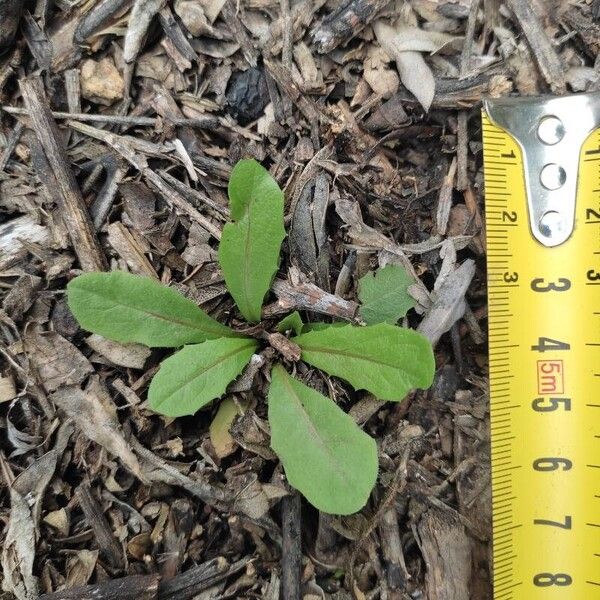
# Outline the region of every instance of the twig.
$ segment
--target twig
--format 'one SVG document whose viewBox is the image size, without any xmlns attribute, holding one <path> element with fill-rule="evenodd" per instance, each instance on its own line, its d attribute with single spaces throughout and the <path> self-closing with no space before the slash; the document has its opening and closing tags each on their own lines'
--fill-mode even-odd
<svg viewBox="0 0 600 600">
<path fill-rule="evenodd" d="M 85 516 L 85 520 L 94 532 L 94 536 L 101 553 L 110 563 L 114 568 L 123 569 L 125 564 L 122 546 L 117 541 L 102 508 L 92 495 L 88 483 L 83 483 L 76 489 L 75 494 L 80 506 Z"/>
<path fill-rule="evenodd" d="M 232 0 L 226 0 L 222 9 L 221 15 L 233 35 L 233 39 L 237 40 L 240 45 L 243 54 L 249 65 L 253 67 L 257 65 L 257 52 L 247 31 L 238 15 L 239 3 Z"/>
<path fill-rule="evenodd" d="M 251 559 L 242 559 L 232 564 L 222 557 L 217 557 L 159 584 L 158 575 L 133 575 L 92 585 L 75 588 L 40 596 L 39 600 L 191 600 L 205 590 L 245 568 Z"/>
<path fill-rule="evenodd" d="M 100 230 L 112 206 L 118 190 L 118 186 L 123 179 L 127 171 L 126 165 L 121 163 L 122 161 L 110 155 L 104 162 L 105 165 L 106 177 L 105 183 L 90 207 L 90 213 L 96 230 Z"/>
<path fill-rule="evenodd" d="M 300 90 L 293 80 L 292 73 L 277 61 L 271 60 L 265 60 L 265 66 L 268 72 L 278 85 L 280 89 L 299 109 L 311 125 L 318 122 L 319 116 L 324 116 L 319 111 L 314 103 L 306 97 L 304 93 Z"/>
<path fill-rule="evenodd" d="M 230 213 L 228 208 L 214 201 L 207 195 L 191 187 L 176 179 L 165 170 L 162 170 L 158 172 L 167 183 L 181 194 L 194 200 L 201 204 L 205 205 L 209 208 L 218 213 L 219 218 L 230 219 Z"/>
<path fill-rule="evenodd" d="M 524 34 L 535 57 L 541 73 L 554 92 L 559 93 L 565 93 L 566 87 L 564 68 L 555 50 L 529 0 L 507 0 L 507 4 L 514 14 Z"/>
<path fill-rule="evenodd" d="M 38 600 L 156 600 L 158 591 L 158 575 L 133 575 L 119 579 L 104 581 L 97 584 L 74 588 L 40 596 Z"/>
<path fill-rule="evenodd" d="M 199 479 L 193 479 L 183 474 L 176 468 L 146 448 L 133 436 L 130 437 L 130 443 L 133 449 L 140 459 L 146 463 L 151 476 L 154 481 L 163 481 L 171 485 L 176 485 L 184 489 L 204 502 L 209 505 L 223 508 L 232 504 L 232 499 L 229 493 L 206 482 Z"/>
<path fill-rule="evenodd" d="M 460 77 L 465 77 L 468 73 L 470 69 L 470 62 L 473 46 L 478 13 L 481 0 L 473 0 L 470 7 L 465 36 L 460 61 Z"/>
<path fill-rule="evenodd" d="M 348 575 L 352 589 L 356 586 L 354 568 L 355 562 L 362 547 L 365 542 L 378 525 L 383 516 L 391 507 L 398 493 L 402 492 L 406 484 L 407 470 L 407 466 L 412 446 L 409 440 L 406 446 L 403 454 L 396 469 L 393 480 L 386 495 L 380 504 L 375 513 L 361 534 L 359 539 L 355 540 L 354 547 L 349 562 L 349 570 Z"/>
<path fill-rule="evenodd" d="M 364 28 L 369 22 L 373 20 L 384 7 L 388 4 L 390 0 L 350 0 L 326 17 L 313 34 L 313 38 L 318 52 L 326 54 L 341 44 L 350 40 Z"/>
<path fill-rule="evenodd" d="M 7 144 L 0 158 L 0 173 L 5 169 L 10 157 L 16 146 L 23 130 L 24 126 L 21 122 L 18 122 L 14 129 L 13 129 L 7 142 Z"/>
<path fill-rule="evenodd" d="M 386 573 L 388 586 L 392 589 L 405 591 L 407 583 L 410 579 L 410 575 L 406 567 L 402 546 L 398 521 L 398 516 L 396 507 L 392 506 L 383 513 L 379 526 L 379 530 L 383 555 L 387 565 Z"/>
<path fill-rule="evenodd" d="M 62 120 L 66 119 L 85 122 L 107 123 L 116 125 L 157 127 L 161 125 L 161 120 L 153 117 L 141 117 L 99 114 L 76 113 L 57 111 L 51 111 L 51 115 L 56 119 Z M 173 124 L 177 126 L 188 126 L 203 129 L 216 129 L 222 126 L 220 119 L 216 117 L 207 116 L 203 118 L 189 118 L 174 119 Z M 29 116 L 29 109 L 3 105 L 0 109 L 8 114 Z"/>
<path fill-rule="evenodd" d="M 469 183 L 468 176 L 468 115 L 466 111 L 459 111 L 457 121 L 457 143 L 456 154 L 457 164 L 456 187 L 459 191 L 463 191 L 467 188 Z"/>
<path fill-rule="evenodd" d="M 41 80 L 37 79 L 24 79 L 20 81 L 20 89 L 31 119 L 32 125 L 52 173 L 53 181 L 45 184 L 55 186 L 58 193 L 56 195 L 60 212 L 83 270 L 88 271 L 104 271 L 107 265 L 99 243 L 96 237 L 90 217 L 75 178 L 69 166 L 66 152 L 60 141 L 59 131 L 54 121 L 44 93 Z"/>
<path fill-rule="evenodd" d="M 264 311 L 264 316 L 271 316 L 295 310 L 306 310 L 352 321 L 356 314 L 359 305 L 355 302 L 348 301 L 326 292 L 310 282 L 297 285 L 292 285 L 282 280 L 276 280 L 273 284 L 272 289 L 278 298 L 278 302 L 266 307 Z"/>
<path fill-rule="evenodd" d="M 226 559 L 218 557 L 189 570 L 179 575 L 168 581 L 160 582 L 158 597 L 159 600 L 190 600 L 196 597 L 203 591 L 245 568 L 250 561 L 248 557 L 231 564 Z"/>
<path fill-rule="evenodd" d="M 300 600 L 300 580 L 302 556 L 301 547 L 301 500 L 299 494 L 295 492 L 282 498 L 282 560 L 281 564 L 282 568 L 282 597 L 288 600 Z"/>
<path fill-rule="evenodd" d="M 289 0 L 280 0 L 281 18 L 283 23 L 282 42 L 282 65 L 290 72 L 292 68 L 292 23 L 290 13 L 290 4 Z M 291 118 L 292 112 L 292 105 L 291 100 L 287 95 L 282 98 L 284 115 L 287 119 Z"/>
<path fill-rule="evenodd" d="M 168 185 L 157 173 L 148 166 L 146 158 L 135 152 L 126 138 L 74 121 L 68 121 L 70 127 L 93 138 L 104 141 L 136 168 L 140 171 L 143 176 L 163 197 L 171 206 L 184 213 L 199 224 L 218 240 L 221 236 L 221 229 L 213 224 L 208 218 L 203 215 L 175 190 Z"/>
</svg>

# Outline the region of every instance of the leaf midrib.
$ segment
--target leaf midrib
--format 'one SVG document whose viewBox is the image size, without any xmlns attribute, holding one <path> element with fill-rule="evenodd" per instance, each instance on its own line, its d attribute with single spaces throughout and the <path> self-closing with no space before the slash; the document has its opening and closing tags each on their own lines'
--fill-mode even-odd
<svg viewBox="0 0 600 600">
<path fill-rule="evenodd" d="M 193 373 L 184 384 L 180 386 L 156 403 L 157 408 L 170 399 L 176 394 L 181 392 L 185 388 L 192 384 L 197 378 L 205 374 L 228 359 L 240 352 L 254 345 L 253 340 L 248 340 L 248 343 L 241 346 L 218 358 L 211 364 L 203 366 Z"/>
<path fill-rule="evenodd" d="M 336 354 L 338 355 L 356 359 L 365 362 L 371 362 L 383 366 L 394 368 L 395 366 L 394 364 L 370 357 L 366 358 L 362 355 L 358 355 L 354 353 L 349 352 L 335 349 L 318 347 L 303 347 L 302 344 L 299 344 L 303 351 L 311 352 L 319 352 L 323 354 L 329 354 L 331 355 Z"/>
<path fill-rule="evenodd" d="M 377 303 L 378 300 L 385 300 L 389 297 L 399 296 L 408 297 L 411 304 L 411 298 L 405 290 L 399 289 L 393 290 L 380 294 L 375 293 L 365 302 L 361 302 L 363 309 L 370 307 L 373 303 Z"/>
<path fill-rule="evenodd" d="M 122 307 L 144 315 L 149 315 L 157 319 L 168 323 L 172 323 L 193 329 L 199 331 L 225 335 L 222 330 L 215 328 L 207 327 L 203 328 L 198 324 L 172 317 L 168 318 L 152 311 L 145 309 L 141 309 L 137 307 L 114 300 L 111 300 L 115 307 Z M 98 292 L 86 290 L 87 293 L 106 301 L 106 297 Z M 200 312 L 199 314 L 211 320 L 213 318 Z M 217 322 L 216 321 L 215 323 L 221 327 L 226 327 Z"/>
<path fill-rule="evenodd" d="M 296 401 L 299 405 L 301 410 L 301 414 L 305 416 L 305 420 L 309 428 L 315 435 L 319 445 L 330 458 L 332 463 L 338 465 L 338 468 L 336 472 L 340 473 L 344 482 L 350 485 L 354 482 L 349 478 L 347 473 L 343 468 L 343 462 L 341 463 L 328 447 L 326 443 L 321 436 L 312 421 L 300 398 L 294 389 L 286 373 L 282 378 L 283 385 L 287 388 L 290 394 Z"/>
</svg>

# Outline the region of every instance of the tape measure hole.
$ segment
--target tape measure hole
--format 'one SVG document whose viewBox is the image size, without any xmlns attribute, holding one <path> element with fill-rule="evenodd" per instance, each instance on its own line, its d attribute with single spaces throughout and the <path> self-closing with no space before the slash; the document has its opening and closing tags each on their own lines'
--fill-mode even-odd
<svg viewBox="0 0 600 600">
<path fill-rule="evenodd" d="M 544 166 L 540 174 L 540 181 L 545 188 L 549 190 L 556 190 L 563 186 L 566 181 L 566 172 L 564 168 L 555 163 L 549 163 Z"/>
<path fill-rule="evenodd" d="M 546 116 L 540 121 L 537 132 L 539 139 L 544 143 L 548 145 L 553 145 L 561 141 L 565 134 L 564 126 L 561 120 L 555 116 Z"/>
<path fill-rule="evenodd" d="M 563 232 L 564 222 L 562 217 L 558 211 L 546 211 L 541 217 L 539 223 L 539 230 L 544 237 L 551 239 L 559 235 Z"/>
</svg>

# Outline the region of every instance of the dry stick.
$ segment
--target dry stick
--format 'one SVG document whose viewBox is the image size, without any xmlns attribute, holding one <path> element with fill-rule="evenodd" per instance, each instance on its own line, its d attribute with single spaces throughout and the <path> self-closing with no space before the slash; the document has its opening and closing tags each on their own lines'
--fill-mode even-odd
<svg viewBox="0 0 600 600">
<path fill-rule="evenodd" d="M 161 194 L 168 204 L 184 213 L 191 219 L 199 224 L 218 240 L 221 236 L 221 229 L 215 225 L 188 202 L 184 197 L 171 187 L 156 173 L 148 166 L 146 158 L 135 152 L 128 141 L 121 136 L 74 121 L 68 121 L 70 127 L 95 139 L 101 140 L 110 146 L 140 172 L 144 178 Z"/>
<path fill-rule="evenodd" d="M 226 220 L 230 218 L 230 213 L 228 208 L 214 201 L 206 194 L 191 187 L 176 179 L 165 170 L 160 170 L 159 173 L 165 181 L 181 194 L 192 198 L 199 203 L 205 204 L 207 206 L 212 210 L 219 213 L 220 217 Z"/>
<path fill-rule="evenodd" d="M 272 316 L 294 310 L 305 310 L 353 321 L 358 309 L 358 303 L 349 301 L 329 293 L 310 283 L 304 283 L 297 285 L 293 285 L 283 280 L 275 280 L 272 287 L 273 292 L 278 297 L 278 301 L 266 307 L 263 313 L 265 317 Z"/>
<path fill-rule="evenodd" d="M 460 62 L 460 77 L 465 77 L 468 73 L 470 69 L 470 62 L 474 40 L 476 26 L 480 3 L 481 0 L 473 0 L 470 8 L 463 47 Z"/>
<path fill-rule="evenodd" d="M 92 495 L 89 485 L 87 483 L 83 483 L 76 489 L 75 494 L 88 524 L 92 529 L 101 554 L 107 559 L 112 566 L 119 569 L 123 569 L 125 565 L 122 547 L 117 541 L 104 513 L 103 509 Z"/>
<path fill-rule="evenodd" d="M 360 536 L 355 542 L 353 550 L 349 560 L 349 566 L 348 575 L 352 590 L 356 585 L 356 580 L 354 570 L 354 566 L 359 553 L 365 542 L 377 526 L 385 513 L 389 510 L 391 510 L 397 495 L 402 492 L 406 485 L 407 473 L 407 466 L 412 446 L 411 442 L 408 442 L 401 458 L 395 472 L 393 480 L 387 492 L 370 521 L 365 527 Z"/>
<path fill-rule="evenodd" d="M 469 183 L 468 176 L 468 115 L 466 111 L 461 111 L 458 113 L 457 126 L 457 145 L 456 152 L 457 166 L 456 187 L 459 191 L 463 191 L 467 188 Z"/>
<path fill-rule="evenodd" d="M 500 8 L 501 0 L 484 0 L 484 22 L 486 26 L 489 30 L 492 30 L 500 24 Z"/>
<path fill-rule="evenodd" d="M 96 230 L 100 230 L 113 204 L 117 194 L 119 185 L 127 173 L 126 165 L 122 165 L 116 160 L 112 165 L 107 160 L 106 173 L 106 182 L 90 207 L 90 213 Z"/>
<path fill-rule="evenodd" d="M 326 17 L 313 35 L 314 42 L 319 53 L 326 54 L 341 44 L 350 40 L 375 18 L 382 9 L 388 4 L 391 0 L 350 0 Z"/>
<path fill-rule="evenodd" d="M 140 117 L 99 114 L 76 113 L 56 111 L 52 111 L 51 114 L 54 118 L 62 120 L 66 119 L 87 122 L 109 123 L 110 124 L 130 126 L 143 126 L 156 127 L 162 124 L 162 120 L 152 117 Z M 203 129 L 216 129 L 221 126 L 219 118 L 206 116 L 205 118 L 184 118 L 171 120 L 175 126 L 188 126 Z M 14 115 L 29 115 L 29 109 L 10 106 L 0 106 L 1 111 Z"/>
<path fill-rule="evenodd" d="M 20 81 L 20 89 L 34 130 L 52 171 L 57 185 L 60 213 L 70 236 L 75 252 L 84 271 L 104 271 L 108 267 L 94 230 L 89 214 L 74 176 L 69 166 L 66 152 L 60 141 L 59 131 L 54 121 L 44 93 L 41 81 L 37 79 L 24 79 Z"/>
<path fill-rule="evenodd" d="M 289 0 L 280 0 L 281 18 L 283 22 L 282 43 L 282 65 L 291 72 L 292 66 L 292 25 L 290 13 L 290 5 Z M 291 100 L 288 96 L 284 96 L 282 100 L 283 104 L 283 109 L 286 119 L 290 119 L 292 115 L 292 104 Z"/>
<path fill-rule="evenodd" d="M 64 72 L 65 85 L 67 96 L 67 101 L 69 112 L 78 114 L 81 113 L 81 96 L 80 77 L 78 69 L 70 69 Z"/>
<path fill-rule="evenodd" d="M 560 93 L 566 91 L 566 86 L 564 68 L 552 44 L 531 5 L 531 0 L 507 0 L 507 4 L 514 14 L 520 26 L 528 41 L 543 76 L 554 92 Z"/>
<path fill-rule="evenodd" d="M 282 499 L 282 557 L 281 561 L 282 571 L 282 597 L 288 600 L 300 600 L 300 581 L 302 557 L 301 546 L 301 500 L 298 492 L 293 492 Z"/>
<path fill-rule="evenodd" d="M 311 125 L 318 122 L 320 116 L 326 117 L 317 108 L 314 102 L 306 97 L 293 80 L 292 73 L 277 61 L 271 60 L 265 60 L 265 66 L 268 72 L 278 85 L 281 90 L 299 109 Z"/>
<path fill-rule="evenodd" d="M 213 486 L 208 482 L 200 479 L 193 479 L 183 474 L 176 468 L 143 446 L 135 437 L 131 436 L 130 443 L 133 449 L 140 459 L 148 463 L 148 466 L 160 473 L 164 474 L 163 480 L 168 480 L 168 485 L 177 485 L 210 506 L 214 506 L 222 510 L 226 510 L 232 504 L 233 500 L 232 496 L 224 490 Z M 158 476 L 155 479 L 160 480 Z"/>
<path fill-rule="evenodd" d="M 383 513 L 379 527 L 379 531 L 384 558 L 387 564 L 386 572 L 388 585 L 391 589 L 404 591 L 410 578 L 410 575 L 406 567 L 402 546 L 396 506 L 392 506 Z"/>
<path fill-rule="evenodd" d="M 158 597 L 158 575 L 134 575 L 118 579 L 105 581 L 97 584 L 74 588 L 40 596 L 38 600 L 156 600 Z"/>
<path fill-rule="evenodd" d="M 217 557 L 206 562 L 179 575 L 168 581 L 161 582 L 158 596 L 159 600 L 190 600 L 196 597 L 205 590 L 213 586 L 217 583 L 240 571 L 251 561 L 245 557 L 230 565 L 228 561 L 221 557 Z"/>
<path fill-rule="evenodd" d="M 246 60 L 251 67 L 257 66 L 257 52 L 247 31 L 238 15 L 239 3 L 233 0 L 226 0 L 222 8 L 221 16 L 231 31 L 235 40 L 240 44 L 241 50 Z"/>
<path fill-rule="evenodd" d="M 78 587 L 40 596 L 38 600 L 156 600 L 158 597 L 158 575 L 131 575 L 128 577 L 124 577 L 82 587 Z"/>
<path fill-rule="evenodd" d="M 243 570 L 251 559 L 242 559 L 232 564 L 222 557 L 217 557 L 195 567 L 166 581 L 158 582 L 158 575 L 134 575 L 107 581 L 98 584 L 80 587 L 41 596 L 39 600 L 190 600 L 217 583 Z"/>
<path fill-rule="evenodd" d="M 0 157 L 0 173 L 4 170 L 19 140 L 24 127 L 24 125 L 19 121 L 12 131 L 5 147 L 4 151 Z"/>
</svg>

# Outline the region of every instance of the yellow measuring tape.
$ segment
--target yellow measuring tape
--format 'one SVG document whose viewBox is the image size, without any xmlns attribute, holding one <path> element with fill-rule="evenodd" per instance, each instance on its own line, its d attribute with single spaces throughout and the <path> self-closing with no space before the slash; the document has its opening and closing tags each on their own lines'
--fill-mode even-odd
<svg viewBox="0 0 600 600">
<path fill-rule="evenodd" d="M 490 400 L 491 407 L 493 518 L 493 576 L 495 600 L 527 600 L 548 599 L 589 600 L 600 599 L 600 128 L 600 96 L 591 94 L 548 100 L 490 102 L 483 112 L 483 133 L 488 266 Z M 584 107 L 588 112 L 583 132 L 577 119 Z"/>
</svg>

